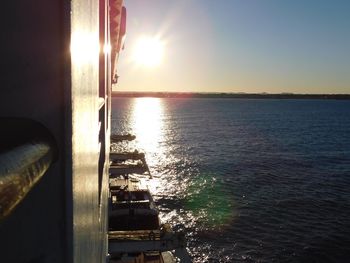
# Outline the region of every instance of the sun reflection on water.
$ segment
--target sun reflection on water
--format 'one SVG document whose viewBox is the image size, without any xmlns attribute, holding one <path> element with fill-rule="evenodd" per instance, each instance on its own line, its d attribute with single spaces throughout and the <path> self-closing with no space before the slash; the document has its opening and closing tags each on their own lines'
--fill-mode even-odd
<svg viewBox="0 0 350 263">
<path fill-rule="evenodd" d="M 174 130 L 173 130 L 165 117 L 167 108 L 164 104 L 165 102 L 159 98 L 135 98 L 133 102 L 131 114 L 132 133 L 136 135 L 135 147 L 146 154 L 146 158 L 153 178 L 147 178 L 148 186 L 160 208 L 160 217 L 163 222 L 171 222 L 177 224 L 182 224 L 193 231 L 199 227 L 205 229 L 217 229 L 225 226 L 231 223 L 236 216 L 232 197 L 224 191 L 225 187 L 221 181 L 217 179 L 217 175 L 198 171 L 194 160 L 183 154 L 172 155 L 172 147 L 174 147 L 174 142 L 169 142 L 169 137 Z"/>
<path fill-rule="evenodd" d="M 164 109 L 162 100 L 158 98 L 136 98 L 133 102 L 131 122 L 132 124 L 132 130 L 136 137 L 136 148 L 145 153 L 147 161 L 153 177 L 148 185 L 151 192 L 155 194 L 161 190 L 162 184 L 160 180 L 155 173 L 155 167 L 166 157 L 164 156 L 165 150 L 163 145 L 162 147 L 162 142 L 164 142 L 164 132 L 165 126 L 163 121 Z"/>
<path fill-rule="evenodd" d="M 158 98 L 138 98 L 134 100 L 132 117 L 133 129 L 137 139 L 137 145 L 144 151 L 148 153 L 154 153 L 158 151 L 160 147 L 159 147 L 164 135 L 162 118 L 163 112 L 163 106 L 162 101 Z"/>
</svg>

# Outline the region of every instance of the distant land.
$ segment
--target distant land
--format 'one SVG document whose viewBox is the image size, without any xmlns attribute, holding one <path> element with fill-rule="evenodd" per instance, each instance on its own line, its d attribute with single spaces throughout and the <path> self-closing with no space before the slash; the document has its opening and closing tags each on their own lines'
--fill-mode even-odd
<svg viewBox="0 0 350 263">
<path fill-rule="evenodd" d="M 180 92 L 121 92 L 113 91 L 112 94 L 113 97 L 144 97 L 167 98 L 236 98 L 259 99 L 329 99 L 346 100 L 350 100 L 350 94 L 304 94 L 282 93 L 278 94 L 260 93 L 202 93 Z"/>
</svg>

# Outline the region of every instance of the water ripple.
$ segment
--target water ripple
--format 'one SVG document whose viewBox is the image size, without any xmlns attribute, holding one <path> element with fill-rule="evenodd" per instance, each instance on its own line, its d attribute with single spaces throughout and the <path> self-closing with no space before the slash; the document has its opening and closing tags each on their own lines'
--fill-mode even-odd
<svg viewBox="0 0 350 263">
<path fill-rule="evenodd" d="M 161 214 L 161 219 L 170 223 L 179 229 L 186 229 L 188 244 L 194 262 L 348 262 L 350 255 L 350 150 L 350 102 L 346 101 L 267 100 L 203 99 L 164 99 L 155 103 L 158 108 L 147 112 L 160 114 L 155 118 L 162 129 L 157 131 L 158 137 L 152 138 L 152 148 L 144 148 L 154 178 L 149 181 Z M 133 109 L 136 99 L 114 99 L 112 130 L 117 133 L 135 132 L 132 120 L 143 117 L 135 117 Z M 123 147 L 136 148 L 147 145 L 139 140 Z"/>
</svg>

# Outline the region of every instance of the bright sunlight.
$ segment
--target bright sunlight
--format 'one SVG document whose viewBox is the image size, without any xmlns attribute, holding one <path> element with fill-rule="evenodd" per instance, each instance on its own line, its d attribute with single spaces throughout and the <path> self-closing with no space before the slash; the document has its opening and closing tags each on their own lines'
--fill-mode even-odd
<svg viewBox="0 0 350 263">
<path fill-rule="evenodd" d="M 153 67 L 158 66 L 161 62 L 163 55 L 164 47 L 163 43 L 159 38 L 155 37 L 145 37 L 145 36 L 139 38 L 135 45 L 133 58 L 135 62 L 139 65 L 145 66 L 148 67 Z"/>
<path fill-rule="evenodd" d="M 162 101 L 157 98 L 138 98 L 134 100 L 133 113 L 133 131 L 137 138 L 138 146 L 143 150 L 150 153 L 159 152 L 159 141 L 162 141 L 163 131 L 163 124 L 162 120 L 163 108 Z"/>
</svg>

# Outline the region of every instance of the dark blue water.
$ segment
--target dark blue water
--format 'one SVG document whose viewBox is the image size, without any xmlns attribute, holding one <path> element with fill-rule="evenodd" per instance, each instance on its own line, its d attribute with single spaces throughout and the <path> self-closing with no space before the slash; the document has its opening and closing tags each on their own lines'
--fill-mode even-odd
<svg viewBox="0 0 350 263">
<path fill-rule="evenodd" d="M 112 132 L 119 133 L 131 132 L 137 135 L 138 139 L 127 147 L 135 147 L 145 151 L 154 178 L 150 182 L 163 219 L 186 230 L 189 250 L 195 262 L 350 262 L 350 101 L 320 100 L 256 100 L 234 99 L 129 99 L 113 98 Z"/>
</svg>

